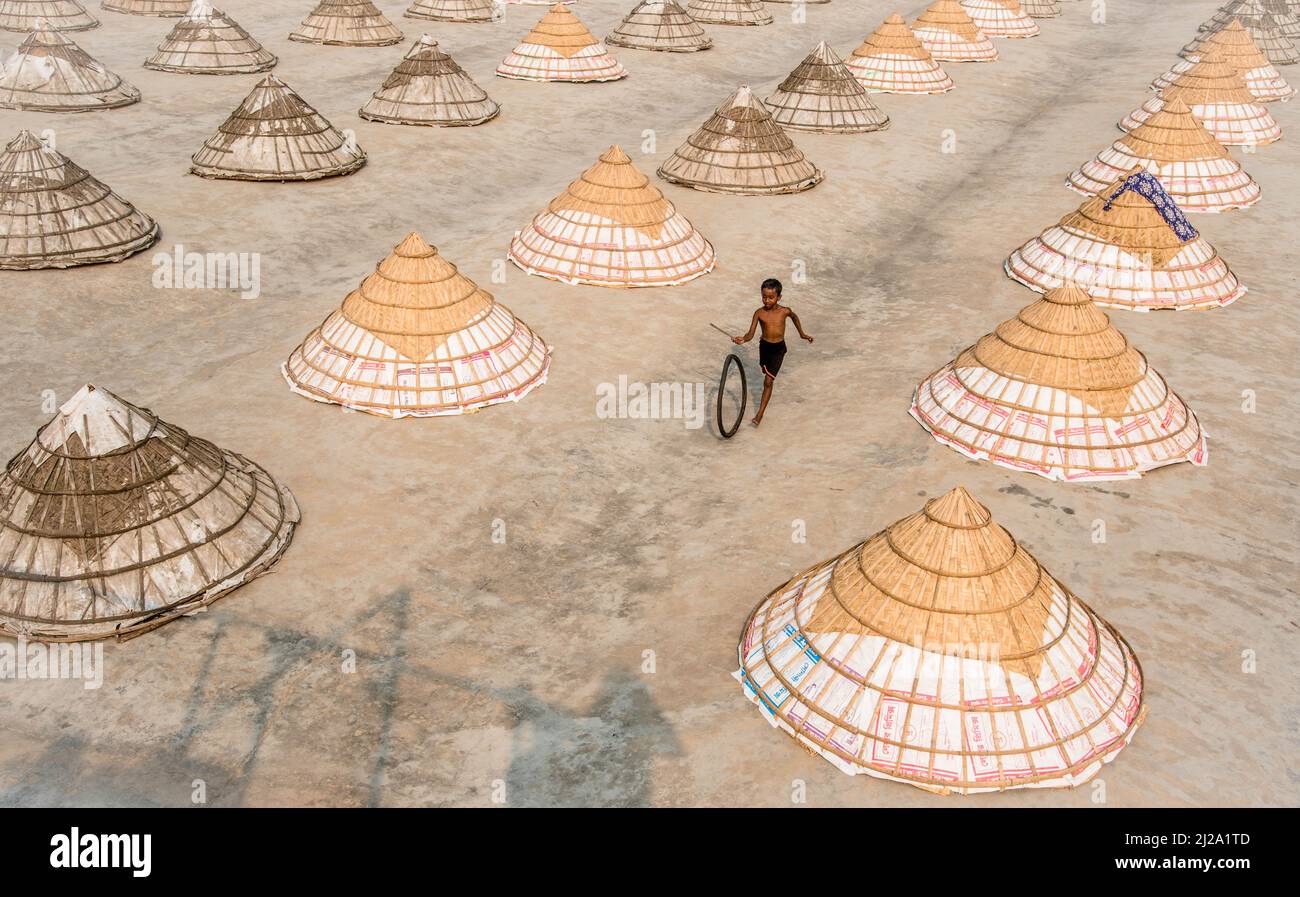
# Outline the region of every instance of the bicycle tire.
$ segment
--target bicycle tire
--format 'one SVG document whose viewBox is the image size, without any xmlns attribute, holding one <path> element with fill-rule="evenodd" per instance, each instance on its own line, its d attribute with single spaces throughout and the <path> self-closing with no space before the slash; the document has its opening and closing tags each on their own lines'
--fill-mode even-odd
<svg viewBox="0 0 1300 897">
<path fill-rule="evenodd" d="M 720 379 L 716 407 L 716 418 L 719 431 L 723 438 L 729 439 L 733 437 L 740 428 L 747 410 L 748 393 L 745 373 L 742 361 L 735 353 L 729 353 L 725 359 Z M 723 406 L 726 393 L 727 382 L 733 363 L 740 375 L 741 395 L 740 409 L 732 426 L 728 428 L 725 423 Z"/>
</svg>

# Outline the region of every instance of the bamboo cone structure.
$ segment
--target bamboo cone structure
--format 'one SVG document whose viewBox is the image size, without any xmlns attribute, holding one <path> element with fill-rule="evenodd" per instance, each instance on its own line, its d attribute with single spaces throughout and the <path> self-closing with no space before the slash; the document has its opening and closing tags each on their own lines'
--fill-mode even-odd
<svg viewBox="0 0 1300 897">
<path fill-rule="evenodd" d="M 451 57 L 442 51 L 431 35 L 425 34 L 417 41 L 369 102 L 358 111 L 363 119 L 389 123 L 431 126 L 473 126 L 489 121 L 498 115 L 500 108 Z"/>
<path fill-rule="evenodd" d="M 964 488 L 957 487 L 843 553 L 797 575 L 759 602 L 741 631 L 737 680 L 770 723 L 846 773 L 904 782 L 938 794 L 966 794 L 1013 789 L 1077 787 L 1092 778 L 1130 742 L 1146 711 L 1141 666 L 1123 637 L 1048 572 Z"/>
<path fill-rule="evenodd" d="M 1118 126 L 1128 132 L 1144 122 L 1175 98 L 1182 99 L 1201 122 L 1221 142 L 1228 145 L 1266 145 L 1281 138 L 1281 129 L 1266 107 L 1256 100 L 1235 68 L 1218 53 L 1209 53 L 1158 94 L 1122 119 Z"/>
<path fill-rule="evenodd" d="M 989 37 L 1012 38 L 1023 39 L 1037 36 L 1040 32 L 1039 26 L 1028 16 L 1022 10 L 1018 0 L 960 0 L 962 6 L 982 32 Z"/>
<path fill-rule="evenodd" d="M 503 17 L 504 6 L 496 0 L 415 0 L 404 14 L 408 18 L 450 22 L 475 23 L 485 23 L 497 21 Z"/>
<path fill-rule="evenodd" d="M 605 39 L 605 43 L 624 48 L 671 52 L 693 52 L 709 49 L 712 45 L 712 40 L 686 10 L 673 0 L 642 0 Z"/>
<path fill-rule="evenodd" d="M 698 23 L 737 26 L 759 26 L 772 24 L 775 18 L 766 11 L 761 0 L 690 0 L 687 6 L 687 11 Z"/>
<path fill-rule="evenodd" d="M 545 6 L 549 7 L 555 5 L 556 0 L 504 0 L 505 5 L 540 6 Z M 561 0 L 566 5 L 578 2 L 578 0 Z"/>
<path fill-rule="evenodd" d="M 763 102 L 753 95 L 748 86 L 740 86 L 701 127 L 686 140 L 658 170 L 658 176 L 672 183 L 710 192 L 762 195 L 802 192 L 821 182 L 825 175 L 809 161 L 772 117 Z"/>
<path fill-rule="evenodd" d="M 188 12 L 173 28 L 154 55 L 144 63 L 145 68 L 176 73 L 226 75 L 263 72 L 275 66 L 278 60 L 237 23 L 223 12 L 214 8 L 209 0 L 194 0 Z"/>
<path fill-rule="evenodd" d="M 72 32 L 88 30 L 99 26 L 99 21 L 90 14 L 78 0 L 0 0 L 0 30 L 28 33 L 38 29 L 42 24 L 52 30 L 63 32 Z"/>
<path fill-rule="evenodd" d="M 1081 288 L 1069 286 L 1051 290 L 922 381 L 913 395 L 910 413 L 938 441 L 973 459 L 1066 482 L 1135 479 L 1149 470 L 1186 461 L 1201 467 L 1207 462 L 1206 438 L 1196 417 Z"/>
<path fill-rule="evenodd" d="M 1195 117 L 1181 99 L 1175 98 L 1143 124 L 1122 136 L 1109 147 L 1071 173 L 1067 179 L 1067 186 L 1086 196 L 1098 195 L 1139 166 L 1155 175 L 1178 206 L 1185 212 L 1219 212 L 1252 206 L 1260 199 L 1260 187 L 1223 146 Z"/>
<path fill-rule="evenodd" d="M 8 144 L 0 158 L 0 269 L 15 270 L 58 268 L 120 261 L 155 244 L 160 232 L 157 223 L 63 155 L 44 146 L 30 131 L 23 130 Z"/>
<path fill-rule="evenodd" d="M 764 103 L 771 111 L 773 120 L 788 129 L 835 133 L 857 133 L 883 130 L 890 125 L 889 117 L 873 103 L 865 90 L 835 51 L 822 41 L 781 83 L 775 93 L 765 99 Z"/>
<path fill-rule="evenodd" d="M 1086 290 L 1099 305 L 1142 312 L 1157 309 L 1187 310 L 1225 306 L 1247 292 L 1212 246 L 1199 235 L 1153 175 L 1137 167 L 1125 177 L 1013 252 L 1003 267 L 1010 278 L 1041 292 L 1072 284 Z"/>
<path fill-rule="evenodd" d="M 316 401 L 389 418 L 442 416 L 468 413 L 491 405 L 518 401 L 545 382 L 550 363 L 550 348 L 508 309 L 462 274 L 416 233 L 411 233 L 290 356 L 281 370 L 292 391 Z"/>
<path fill-rule="evenodd" d="M 994 62 L 998 57 L 998 52 L 989 38 L 979 29 L 966 11 L 957 0 L 935 0 L 914 22 L 912 28 L 914 33 L 934 59 L 946 62 Z"/>
<path fill-rule="evenodd" d="M 1195 38 L 1182 49 L 1179 55 L 1186 59 L 1199 59 L 1202 55 L 1202 47 L 1219 31 L 1227 27 L 1235 20 L 1242 25 L 1260 50 L 1275 65 L 1289 65 L 1300 63 L 1300 51 L 1293 39 L 1284 32 L 1276 17 L 1261 10 L 1257 15 L 1249 15 L 1244 18 L 1236 14 L 1227 22 L 1221 22 L 1216 18 L 1202 24 Z"/>
<path fill-rule="evenodd" d="M 319 0 L 317 7 L 288 38 L 293 41 L 323 45 L 361 47 L 380 47 L 401 43 L 404 39 L 402 32 L 369 0 Z"/>
<path fill-rule="evenodd" d="M 1032 18 L 1054 18 L 1062 15 L 1062 8 L 1057 0 L 1020 0 L 1021 11 Z"/>
<path fill-rule="evenodd" d="M 87 384 L 65 403 L 26 449 L 12 459 L 0 477 L 0 632 L 29 639 L 67 641 L 134 637 L 186 614 L 192 614 L 267 571 L 287 549 L 300 515 L 292 494 L 256 463 L 197 437 L 106 390 Z"/>
<path fill-rule="evenodd" d="M 1151 87 L 1158 92 L 1174 83 L 1204 56 L 1217 54 L 1237 71 L 1250 93 L 1260 102 L 1287 101 L 1296 94 L 1296 89 L 1289 84 L 1259 48 L 1238 20 L 1234 19 L 1228 27 L 1211 34 L 1203 43 L 1198 52 L 1177 63 L 1168 71 L 1154 80 Z"/>
<path fill-rule="evenodd" d="M 286 84 L 274 75 L 267 75 L 193 157 L 190 172 L 209 178 L 245 180 L 299 181 L 349 174 L 366 164 L 366 155 L 355 142 L 336 129 Z"/>
<path fill-rule="evenodd" d="M 647 287 L 677 285 L 709 273 L 716 263 L 714 248 L 634 164 L 621 148 L 615 144 L 512 239 L 508 258 L 525 272 L 568 283 L 615 287 Z"/>
<path fill-rule="evenodd" d="M 1284 5 L 1263 0 L 1231 0 L 1223 6 L 1208 20 L 1200 26 L 1200 30 L 1212 32 L 1228 26 L 1234 18 L 1239 19 L 1243 25 L 1258 24 L 1270 24 L 1278 28 L 1289 38 L 1293 40 L 1300 38 L 1300 18 Z"/>
<path fill-rule="evenodd" d="M 954 89 L 954 83 L 898 13 L 892 13 L 844 62 L 849 70 L 868 92 L 881 92 L 907 94 L 938 94 Z"/>
<path fill-rule="evenodd" d="M 563 3 L 555 3 L 497 68 L 496 75 L 516 80 L 580 82 L 598 82 L 618 80 L 627 76 L 627 72 L 586 27 Z"/>
<path fill-rule="evenodd" d="M 192 0 L 104 0 L 102 8 L 110 11 L 134 15 L 160 17 L 182 17 L 187 13 L 191 5 Z"/>
<path fill-rule="evenodd" d="M 16 52 L 6 59 L 0 71 L 0 108 L 46 112 L 81 112 L 122 107 L 140 101 L 140 92 L 94 59 L 67 36 L 43 25 L 25 39 Z"/>
</svg>

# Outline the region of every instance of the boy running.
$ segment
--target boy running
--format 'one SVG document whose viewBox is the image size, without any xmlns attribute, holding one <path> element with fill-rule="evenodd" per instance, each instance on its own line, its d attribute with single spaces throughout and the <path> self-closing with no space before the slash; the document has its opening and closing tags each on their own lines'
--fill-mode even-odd
<svg viewBox="0 0 1300 897">
<path fill-rule="evenodd" d="M 788 348 L 784 342 L 786 320 L 792 321 L 800 336 L 811 344 L 815 339 L 804 332 L 798 317 L 790 308 L 779 304 L 783 286 L 778 279 L 768 278 L 761 285 L 762 307 L 755 311 L 748 332 L 742 337 L 733 337 L 733 342 L 739 345 L 752 339 L 758 326 L 762 326 L 759 355 L 761 368 L 764 375 L 764 385 L 758 412 L 751 422 L 756 427 L 760 425 L 772 394 L 773 386 Z"/>
</svg>

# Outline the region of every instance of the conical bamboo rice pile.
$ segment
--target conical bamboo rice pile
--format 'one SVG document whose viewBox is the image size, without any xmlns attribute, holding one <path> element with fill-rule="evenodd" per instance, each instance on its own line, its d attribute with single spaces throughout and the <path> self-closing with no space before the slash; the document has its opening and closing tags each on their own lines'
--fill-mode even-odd
<svg viewBox="0 0 1300 897">
<path fill-rule="evenodd" d="M 194 0 L 188 12 L 172 29 L 153 56 L 144 63 L 145 68 L 176 73 L 223 75 L 263 72 L 277 64 L 277 57 L 268 51 L 236 22 L 223 12 L 214 8 L 209 0 Z"/>
<path fill-rule="evenodd" d="M 1062 8 L 1057 0 L 1020 0 L 1021 11 L 1032 18 L 1054 18 L 1062 15 Z"/>
<path fill-rule="evenodd" d="M 563 3 L 555 3 L 496 70 L 496 75 L 517 80 L 577 82 L 598 82 L 618 80 L 627 76 L 626 70 Z"/>
<path fill-rule="evenodd" d="M 960 0 L 962 6 L 982 32 L 989 37 L 1022 39 L 1037 36 L 1040 32 L 1039 26 L 1021 10 L 1019 0 Z"/>
<path fill-rule="evenodd" d="M 901 17 L 893 12 L 848 58 L 845 64 L 867 91 L 909 94 L 932 94 L 943 93 L 953 89 L 954 83 Z"/>
<path fill-rule="evenodd" d="M 1052 290 L 989 333 L 919 384 L 909 412 L 940 442 L 971 458 L 1065 482 L 1134 479 L 1149 470 L 1186 461 L 1201 467 L 1207 460 L 1205 436 L 1195 415 L 1081 288 L 1069 286 Z"/>
<path fill-rule="evenodd" d="M 267 571 L 287 549 L 300 515 L 292 494 L 256 463 L 201 439 L 108 391 L 88 384 L 71 397 L 0 474 L 0 632 L 30 639 L 64 641 L 133 637 L 203 608 Z"/>
<path fill-rule="evenodd" d="M 1079 786 L 1093 777 L 1127 745 L 1146 715 L 1140 663 L 1120 634 L 1049 573 L 960 486 L 843 553 L 797 575 L 767 596 L 752 612 L 741 633 L 737 680 L 767 721 L 844 772 L 897 781 L 942 794 Z"/>
<path fill-rule="evenodd" d="M 47 112 L 80 112 L 122 107 L 140 101 L 140 91 L 94 59 L 64 34 L 42 26 L 27 37 L 15 53 L 6 59 L 0 71 L 0 108 Z"/>
<path fill-rule="evenodd" d="M 193 0 L 104 0 L 101 7 L 106 10 L 133 15 L 163 17 L 181 17 L 186 14 Z"/>
<path fill-rule="evenodd" d="M 979 29 L 958 0 L 936 0 L 913 22 L 912 31 L 936 60 L 947 62 L 992 62 L 998 58 L 998 52 L 989 38 Z"/>
<path fill-rule="evenodd" d="M 1250 93 L 1260 102 L 1287 101 L 1296 94 L 1296 89 L 1289 84 L 1259 48 L 1238 20 L 1234 19 L 1229 26 L 1210 35 L 1201 47 L 1201 51 L 1176 64 L 1167 72 L 1152 81 L 1152 89 L 1158 92 L 1176 82 L 1182 74 L 1189 71 L 1203 56 L 1217 54 L 1238 72 Z"/>
<path fill-rule="evenodd" d="M 504 6 L 496 0 L 416 0 L 407 10 L 404 15 L 408 18 L 450 22 L 473 23 L 495 22 L 503 17 Z"/>
<path fill-rule="evenodd" d="M 120 261 L 155 244 L 160 230 L 157 223 L 63 155 L 44 146 L 30 131 L 23 130 L 8 144 L 0 158 L 0 269 L 15 270 L 58 268 Z"/>
<path fill-rule="evenodd" d="M 1122 130 L 1131 130 L 1144 122 L 1175 98 L 1182 99 L 1196 116 L 1214 136 L 1226 145 L 1266 145 L 1281 138 L 1281 129 L 1266 107 L 1253 96 L 1236 70 L 1217 53 L 1208 53 L 1157 95 L 1123 118 L 1119 124 Z"/>
<path fill-rule="evenodd" d="M 27 33 L 38 29 L 42 24 L 52 30 L 64 32 L 84 31 L 98 27 L 100 23 L 85 8 L 78 0 L 0 0 L 0 30 Z"/>
<path fill-rule="evenodd" d="M 508 258 L 526 272 L 567 283 L 617 287 L 645 287 L 677 285 L 707 274 L 715 265 L 714 248 L 634 164 L 619 146 L 613 146 L 512 239 Z"/>
<path fill-rule="evenodd" d="M 366 155 L 357 144 L 335 128 L 285 83 L 273 75 L 267 75 L 193 157 L 191 172 L 209 178 L 245 180 L 297 181 L 349 174 L 365 165 Z"/>
<path fill-rule="evenodd" d="M 1153 175 L 1137 167 L 1128 176 L 1082 204 L 1079 209 L 1014 251 L 1003 266 L 1008 276 L 1042 293 L 1071 283 L 1087 291 L 1099 305 L 1141 311 L 1156 309 L 1184 310 L 1225 306 L 1247 292 L 1212 246 L 1199 235 Z"/>
<path fill-rule="evenodd" d="M 389 123 L 432 126 L 469 126 L 481 124 L 496 117 L 501 109 L 451 57 L 442 51 L 431 35 L 425 34 L 418 40 L 372 98 L 358 113 L 364 119 Z"/>
<path fill-rule="evenodd" d="M 467 413 L 495 404 L 518 401 L 546 381 L 551 351 L 544 341 L 489 294 L 464 275 L 418 235 L 412 232 L 291 355 L 281 370 L 292 391 L 310 399 L 388 418 L 443 416 Z"/>
<path fill-rule="evenodd" d="M 672 183 L 711 192 L 757 195 L 800 192 L 812 188 L 824 178 L 824 174 L 805 157 L 748 86 L 742 86 L 725 101 L 702 126 L 687 139 L 657 171 L 658 176 Z"/>
<path fill-rule="evenodd" d="M 623 20 L 619 26 L 605 38 L 605 43 L 625 48 L 672 52 L 693 52 L 710 48 L 712 40 L 686 10 L 673 0 L 641 0 Z"/>
<path fill-rule="evenodd" d="M 1293 39 L 1284 32 L 1274 16 L 1261 12 L 1258 16 L 1248 17 L 1244 20 L 1235 15 L 1229 22 L 1221 23 L 1213 19 L 1201 25 L 1196 37 L 1181 50 L 1179 55 L 1186 59 L 1199 59 L 1202 54 L 1202 46 L 1218 32 L 1234 21 L 1240 22 L 1257 46 L 1274 65 L 1290 65 L 1300 63 L 1300 51 Z"/>
<path fill-rule="evenodd" d="M 788 129 L 836 133 L 857 133 L 883 130 L 890 125 L 889 117 L 873 103 L 865 90 L 835 51 L 822 41 L 790 74 L 764 102 L 776 122 Z"/>
<path fill-rule="evenodd" d="M 739 26 L 755 26 L 768 25 L 774 23 L 774 17 L 766 11 L 761 0 L 690 0 L 687 6 L 687 11 L 697 22 L 708 24 Z"/>
<path fill-rule="evenodd" d="M 396 44 L 404 41 L 404 34 L 369 0 L 319 0 L 318 6 L 288 38 L 293 41 L 323 45 L 363 47 L 378 47 Z"/>
<path fill-rule="evenodd" d="M 1203 31 L 1215 31 L 1228 26 L 1235 17 L 1244 25 L 1257 24 L 1270 24 L 1278 28 L 1290 39 L 1300 38 L 1300 18 L 1288 8 L 1275 3 L 1271 4 L 1264 0 L 1231 0 L 1199 27 Z"/>
<path fill-rule="evenodd" d="M 1223 146 L 1195 117 L 1181 99 L 1177 97 L 1143 124 L 1122 136 L 1093 159 L 1085 163 L 1067 177 L 1067 186 L 1087 196 L 1098 195 L 1138 166 L 1154 174 L 1181 209 L 1187 212 L 1219 212 L 1248 207 L 1256 203 L 1261 195 L 1260 187 Z"/>
</svg>

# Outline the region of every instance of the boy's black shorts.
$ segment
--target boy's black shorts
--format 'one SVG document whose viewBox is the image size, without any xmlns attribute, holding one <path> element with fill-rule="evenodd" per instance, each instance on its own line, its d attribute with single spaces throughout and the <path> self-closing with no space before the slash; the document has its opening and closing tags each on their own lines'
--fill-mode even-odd
<svg viewBox="0 0 1300 897">
<path fill-rule="evenodd" d="M 784 341 L 774 343 L 760 340 L 760 350 L 759 355 L 760 365 L 764 373 L 773 378 L 777 377 L 787 351 L 787 347 Z"/>
</svg>

